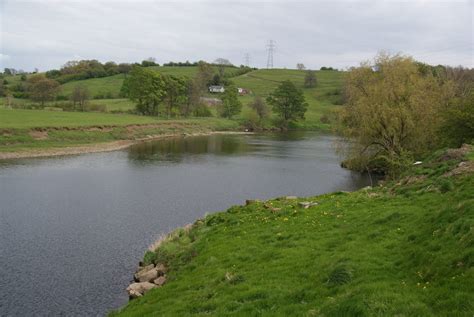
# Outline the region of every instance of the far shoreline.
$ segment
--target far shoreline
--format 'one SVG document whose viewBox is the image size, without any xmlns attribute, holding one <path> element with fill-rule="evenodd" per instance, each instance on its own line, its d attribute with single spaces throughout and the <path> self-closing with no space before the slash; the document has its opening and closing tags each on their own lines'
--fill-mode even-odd
<svg viewBox="0 0 474 317">
<path fill-rule="evenodd" d="M 143 138 L 132 140 L 120 140 L 108 142 L 86 144 L 82 145 L 74 146 L 50 148 L 34 150 L 29 149 L 11 152 L 0 152 L 0 160 L 10 160 L 30 158 L 34 158 L 51 157 L 75 155 L 116 151 L 125 149 L 131 146 L 142 143 L 176 137 L 189 137 L 213 135 L 219 134 L 238 135 L 252 134 L 255 132 L 233 131 L 210 131 L 208 132 L 186 133 L 181 132 L 157 135 L 153 135 Z"/>
</svg>

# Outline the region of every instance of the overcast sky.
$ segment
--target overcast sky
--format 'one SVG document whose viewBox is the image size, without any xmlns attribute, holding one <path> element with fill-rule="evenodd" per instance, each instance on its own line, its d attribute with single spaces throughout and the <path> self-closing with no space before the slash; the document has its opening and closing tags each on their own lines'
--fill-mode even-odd
<svg viewBox="0 0 474 317">
<path fill-rule="evenodd" d="M 250 54 L 250 66 L 265 67 L 267 60 L 266 45 L 270 39 L 275 40 L 274 67 L 295 68 L 296 63 L 301 62 L 308 68 L 331 66 L 339 68 L 358 65 L 360 61 L 372 58 L 378 51 L 401 52 L 431 64 L 458 65 L 473 67 L 473 25 L 474 0 L 458 1 L 438 1 L 420 0 L 398 1 L 243 1 L 109 1 L 105 0 L 59 1 L 26 1 L 0 0 L 0 68 L 9 67 L 30 71 L 36 67 L 42 70 L 58 68 L 68 60 L 97 59 L 101 61 L 133 62 L 154 56 L 159 63 L 170 61 L 201 60 L 212 61 L 219 57 L 226 58 L 236 65 L 245 64 L 245 53 Z"/>
</svg>

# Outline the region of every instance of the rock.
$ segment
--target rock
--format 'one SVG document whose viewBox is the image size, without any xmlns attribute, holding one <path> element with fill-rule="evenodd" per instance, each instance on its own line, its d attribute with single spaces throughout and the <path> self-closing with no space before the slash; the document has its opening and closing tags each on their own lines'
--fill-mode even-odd
<svg viewBox="0 0 474 317">
<path fill-rule="evenodd" d="M 138 282 L 148 282 L 152 281 L 158 277 L 158 273 L 157 269 L 153 268 L 149 270 L 142 270 L 135 274 L 134 277 L 135 281 Z"/>
<path fill-rule="evenodd" d="M 159 277 L 153 281 L 153 283 L 161 287 L 162 286 L 166 283 L 166 278 L 165 276 L 161 276 Z"/>
<path fill-rule="evenodd" d="M 152 289 L 157 287 L 157 285 L 149 282 L 142 282 L 140 283 L 133 283 L 128 286 L 126 290 L 129 295 L 130 299 L 136 298 L 142 296 L 147 292 Z"/>
<path fill-rule="evenodd" d="M 136 273 L 142 272 L 142 271 L 144 272 L 150 270 L 154 268 L 154 264 L 150 264 L 146 266 L 140 265 L 137 270 Z"/>
<path fill-rule="evenodd" d="M 284 199 L 289 200 L 295 200 L 299 198 L 296 196 L 285 196 Z"/>
<path fill-rule="evenodd" d="M 245 206 L 246 204 L 247 206 L 258 202 L 258 200 L 246 200 L 245 202 Z"/>
<path fill-rule="evenodd" d="M 158 276 L 162 276 L 166 274 L 167 273 L 167 269 L 164 264 L 160 264 L 162 263 L 158 264 L 157 263 L 156 269 L 158 273 Z"/>
<path fill-rule="evenodd" d="M 416 166 L 417 165 L 421 165 L 422 163 L 422 161 L 417 161 L 412 164 Z"/>
<path fill-rule="evenodd" d="M 298 202 L 298 206 L 306 209 L 310 208 L 310 207 L 318 205 L 318 203 L 317 202 L 313 202 L 306 201 L 302 202 Z"/>
</svg>

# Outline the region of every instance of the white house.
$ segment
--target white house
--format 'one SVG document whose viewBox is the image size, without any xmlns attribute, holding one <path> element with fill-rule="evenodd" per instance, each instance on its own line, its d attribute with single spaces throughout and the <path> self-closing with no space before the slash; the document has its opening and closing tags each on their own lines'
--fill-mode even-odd
<svg viewBox="0 0 474 317">
<path fill-rule="evenodd" d="M 223 93 L 225 92 L 225 88 L 223 86 L 213 85 L 211 86 L 209 86 L 209 92 L 214 93 Z"/>
</svg>

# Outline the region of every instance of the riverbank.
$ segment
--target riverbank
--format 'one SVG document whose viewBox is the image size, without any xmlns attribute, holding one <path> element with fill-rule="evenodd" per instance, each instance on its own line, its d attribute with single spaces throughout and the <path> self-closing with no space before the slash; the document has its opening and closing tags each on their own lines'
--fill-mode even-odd
<svg viewBox="0 0 474 317">
<path fill-rule="evenodd" d="M 103 143 L 97 143 L 85 145 L 80 145 L 71 147 L 57 148 L 51 148 L 32 150 L 25 150 L 14 152 L 0 152 L 0 160 L 4 160 L 26 158 L 51 157 L 57 156 L 74 155 L 90 153 L 109 152 L 125 149 L 133 145 L 146 142 L 154 141 L 167 138 L 178 137 L 188 137 L 209 135 L 218 134 L 252 134 L 252 132 L 228 131 L 211 131 L 207 132 L 189 133 L 178 132 L 169 134 L 153 135 L 148 135 L 147 137 L 133 140 L 122 140 Z"/>
<path fill-rule="evenodd" d="M 385 315 L 427 316 L 440 315 L 472 316 L 474 309 L 474 255 L 473 251 L 474 235 L 474 154 L 472 148 L 467 153 L 452 156 L 452 152 L 438 153 L 420 165 L 415 166 L 400 179 L 374 188 L 367 188 L 354 192 L 339 192 L 307 198 L 287 197 L 265 201 L 250 200 L 243 206 L 234 206 L 223 212 L 209 215 L 186 228 L 175 230 L 144 255 L 143 266 L 153 264 L 166 267 L 166 283 L 131 301 L 126 307 L 111 315 L 126 316 L 209 314 L 216 315 L 245 315 L 358 316 Z"/>
<path fill-rule="evenodd" d="M 77 118 L 75 114 L 68 114 L 71 118 L 49 118 L 42 120 L 36 116 L 40 111 L 24 111 L 28 115 L 33 112 L 34 121 L 30 122 L 21 120 L 15 116 L 4 122 L 4 127 L 0 127 L 0 159 L 9 159 L 65 155 L 110 151 L 119 150 L 141 142 L 176 136 L 189 135 L 201 135 L 224 132 L 241 133 L 242 129 L 237 122 L 225 119 L 215 118 L 170 120 L 160 120 L 145 118 L 151 122 L 137 123 L 131 122 L 127 119 L 120 121 L 121 117 L 117 115 L 110 115 L 97 122 L 90 122 L 81 117 Z M 109 117 L 116 121 L 109 123 Z"/>
</svg>

